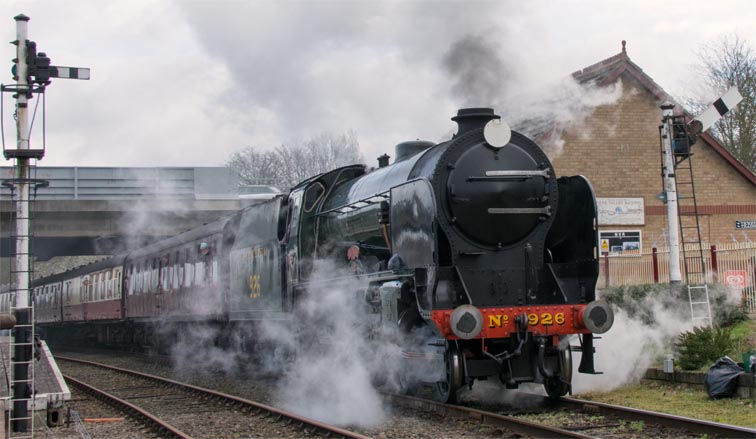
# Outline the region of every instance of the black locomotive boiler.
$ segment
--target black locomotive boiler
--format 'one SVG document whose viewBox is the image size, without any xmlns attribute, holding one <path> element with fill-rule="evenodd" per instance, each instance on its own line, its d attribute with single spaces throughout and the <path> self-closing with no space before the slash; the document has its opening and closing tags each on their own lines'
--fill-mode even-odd
<svg viewBox="0 0 756 439">
<path fill-rule="evenodd" d="M 80 339 L 120 345 L 170 345 L 185 332 L 181 328 L 201 321 L 216 325 L 227 333 L 245 333 L 255 345 L 248 327 L 273 319 L 291 318 L 298 301 L 314 285 L 335 285 L 347 277 L 358 281 L 382 328 L 407 336 L 418 329 L 433 334 L 432 346 L 441 351 L 445 370 L 436 383 L 440 399 L 454 402 L 459 389 L 480 379 L 498 378 L 510 389 L 525 381 L 543 383 L 549 396 L 562 396 L 570 390 L 573 369 L 568 337 L 579 335 L 582 358 L 578 371 L 593 374 L 593 334 L 606 332 L 614 322 L 611 308 L 596 299 L 595 288 L 598 272 L 595 198 L 589 182 L 582 176 L 557 178 L 553 167 L 537 143 L 508 128 L 490 108 L 469 108 L 457 113 L 458 132 L 449 141 L 438 143 L 415 141 L 398 144 L 393 164 L 384 157 L 379 168 L 369 171 L 362 165 L 346 166 L 315 176 L 295 186 L 288 194 L 248 207 L 230 217 L 110 260 L 33 281 L 35 306 L 48 335 L 73 334 Z M 316 260 L 327 259 L 344 269 L 316 276 Z M 421 346 L 419 352 L 405 351 L 408 361 L 427 361 Z M 153 329 L 168 319 L 175 330 L 173 336 Z M 0 297 L 0 306 L 10 300 Z"/>
</svg>

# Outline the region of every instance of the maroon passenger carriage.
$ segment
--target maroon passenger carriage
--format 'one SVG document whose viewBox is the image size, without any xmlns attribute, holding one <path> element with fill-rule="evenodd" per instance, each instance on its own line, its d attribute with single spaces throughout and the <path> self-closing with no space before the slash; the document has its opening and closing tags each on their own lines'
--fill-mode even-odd
<svg viewBox="0 0 756 439">
<path fill-rule="evenodd" d="M 132 339 L 119 342 L 140 345 L 170 344 L 170 339 L 180 333 L 180 325 L 173 328 L 174 333 L 168 336 L 164 333 L 159 336 L 154 333 L 155 326 L 150 324 L 156 321 L 173 322 L 204 320 L 220 320 L 223 314 L 221 274 L 224 250 L 223 231 L 227 219 L 224 218 L 127 254 L 124 261 L 125 277 L 124 318 L 130 322 L 135 330 L 126 336 Z"/>
<path fill-rule="evenodd" d="M 227 262 L 222 265 L 224 250 L 223 231 L 228 218 L 225 218 L 134 251 L 33 281 L 32 288 L 36 315 L 35 320 L 48 340 L 84 344 L 95 341 L 100 344 L 121 345 L 133 347 L 168 345 L 181 329 L 179 324 L 169 336 L 164 333 L 156 335 L 157 322 L 190 322 L 200 320 L 219 321 L 224 313 L 222 296 L 221 270 L 227 270 Z M 0 304 L 11 301 L 13 292 L 0 294 Z M 65 331 L 51 330 L 65 326 Z"/>
<path fill-rule="evenodd" d="M 107 322 L 120 321 L 123 317 L 122 292 L 122 270 L 123 256 L 117 256 L 58 274 L 32 281 L 32 295 L 34 302 L 36 324 L 53 325 L 57 323 L 72 323 L 81 326 L 87 323 L 102 324 Z"/>
</svg>

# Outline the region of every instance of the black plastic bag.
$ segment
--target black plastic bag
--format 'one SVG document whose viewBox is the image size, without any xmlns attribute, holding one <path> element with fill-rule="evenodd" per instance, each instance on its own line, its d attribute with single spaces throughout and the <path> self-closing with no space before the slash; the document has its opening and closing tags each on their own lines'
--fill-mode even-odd
<svg viewBox="0 0 756 439">
<path fill-rule="evenodd" d="M 744 369 L 727 356 L 718 359 L 715 363 L 707 372 L 704 377 L 704 385 L 709 397 L 716 398 L 732 397 L 736 392 L 738 377 L 744 373 Z"/>
</svg>

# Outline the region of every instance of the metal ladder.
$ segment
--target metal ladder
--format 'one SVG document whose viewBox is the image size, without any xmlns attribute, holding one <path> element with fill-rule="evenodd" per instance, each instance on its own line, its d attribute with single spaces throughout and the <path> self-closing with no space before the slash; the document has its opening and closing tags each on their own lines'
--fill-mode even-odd
<svg viewBox="0 0 756 439">
<path fill-rule="evenodd" d="M 11 407 L 9 407 L 6 429 L 8 439 L 13 439 L 32 438 L 34 429 L 35 399 L 35 352 L 34 319 L 34 307 L 30 306 L 30 324 L 20 325 L 17 324 L 11 331 L 11 336 L 9 346 L 9 352 L 10 364 L 9 373 L 10 377 L 9 381 L 9 394 Z M 28 406 L 28 412 L 27 416 L 19 417 L 14 417 L 12 407 L 15 402 L 24 403 Z M 15 353 L 17 349 L 31 349 L 31 353 L 29 361 L 17 361 Z M 22 367 L 24 366 L 28 368 L 28 376 L 26 380 L 16 380 L 14 373 L 16 367 Z M 28 335 L 28 342 L 20 343 L 16 343 L 15 338 L 17 331 L 27 331 Z M 12 427 L 16 421 L 25 421 L 27 426 L 27 431 L 23 432 L 15 432 Z M 24 384 L 28 390 L 28 394 L 20 395 L 16 395 L 14 388 L 16 384 Z M 11 312 L 15 315 L 16 308 L 15 301 L 11 307 Z"/>
<path fill-rule="evenodd" d="M 10 306 L 10 312 L 18 318 L 18 310 L 28 310 L 28 321 L 24 323 L 17 321 L 15 326 L 10 330 L 9 349 L 8 356 L 9 360 L 8 381 L 9 404 L 6 415 L 6 439 L 22 439 L 33 438 L 35 419 L 35 367 L 36 349 L 34 324 L 35 320 L 34 311 L 34 298 L 31 283 L 33 276 L 33 264 L 30 259 L 27 269 L 29 282 L 27 294 L 28 304 L 19 305 L 14 294 Z M 21 199 L 18 192 L 11 186 L 11 194 L 14 205 L 18 203 L 28 203 L 28 221 L 32 220 L 31 202 L 33 197 L 32 190 L 28 191 L 28 199 Z M 27 379 L 19 379 L 15 376 L 17 368 L 27 368 Z M 16 413 L 15 405 L 26 406 L 26 416 L 20 416 Z M 31 226 L 27 236 L 19 237 L 29 239 L 29 252 L 32 248 L 32 239 Z M 22 272 L 17 266 L 11 270 L 11 277 L 15 278 L 18 273 Z M 15 424 L 25 424 L 25 431 L 14 431 Z M 22 361 L 18 359 L 25 349 L 28 356 L 28 361 Z M 20 236 L 16 232 L 11 234 L 11 240 L 14 241 Z M 16 386 L 23 390 L 19 395 L 16 391 Z M 20 291 L 20 286 L 16 284 L 16 291 Z M 15 257 L 18 250 L 13 251 Z M 34 180 L 28 180 L 34 184 Z"/>
<path fill-rule="evenodd" d="M 691 319 L 695 322 L 711 326 L 712 322 L 710 302 L 708 292 L 706 262 L 702 245 L 701 233 L 695 191 L 692 157 L 688 146 L 687 150 L 681 153 L 675 152 L 675 181 L 678 203 L 678 214 L 683 263 L 691 313 Z M 685 124 L 685 120 L 681 117 L 675 117 L 672 124 Z"/>
</svg>

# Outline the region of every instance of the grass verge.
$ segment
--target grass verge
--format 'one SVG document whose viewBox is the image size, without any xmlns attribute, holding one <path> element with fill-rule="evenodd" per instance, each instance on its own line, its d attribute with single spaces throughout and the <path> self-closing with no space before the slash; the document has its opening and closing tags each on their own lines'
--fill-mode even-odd
<svg viewBox="0 0 756 439">
<path fill-rule="evenodd" d="M 722 423 L 752 428 L 756 428 L 756 407 L 754 399 L 744 398 L 728 398 L 716 400 L 709 398 L 705 391 L 697 389 L 659 383 L 644 383 L 622 387 L 610 392 L 591 392 L 576 396 L 583 399 L 683 416 Z"/>
</svg>

